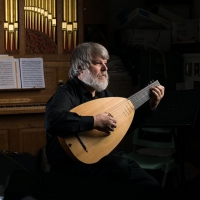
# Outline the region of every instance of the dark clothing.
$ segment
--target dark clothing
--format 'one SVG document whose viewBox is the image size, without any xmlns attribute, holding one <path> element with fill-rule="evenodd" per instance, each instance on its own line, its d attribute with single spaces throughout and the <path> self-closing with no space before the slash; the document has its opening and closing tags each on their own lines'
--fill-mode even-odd
<svg viewBox="0 0 200 200">
<path fill-rule="evenodd" d="M 92 97 L 91 93 L 86 90 L 79 79 L 75 78 L 67 81 L 64 85 L 59 87 L 56 92 L 47 103 L 46 108 L 45 124 L 47 145 L 46 148 L 47 159 L 51 166 L 51 172 L 64 172 L 67 176 L 72 177 L 100 180 L 108 182 L 113 181 L 127 181 L 133 182 L 133 184 L 158 186 L 158 182 L 141 168 L 134 162 L 122 157 L 119 153 L 112 152 L 108 155 L 107 155 L 98 162 L 93 164 L 86 164 L 72 160 L 63 149 L 60 144 L 57 136 L 65 136 L 68 134 L 73 134 L 92 130 L 94 122 L 93 116 L 79 116 L 78 114 L 70 112 L 71 109 L 83 103 L 99 98 L 109 97 L 113 96 L 111 92 L 107 90 L 100 92 L 96 92 L 96 96 Z M 149 116 L 151 112 L 147 103 L 138 108 L 135 113 L 133 122 L 130 128 L 132 130 L 144 122 L 145 118 Z"/>
</svg>

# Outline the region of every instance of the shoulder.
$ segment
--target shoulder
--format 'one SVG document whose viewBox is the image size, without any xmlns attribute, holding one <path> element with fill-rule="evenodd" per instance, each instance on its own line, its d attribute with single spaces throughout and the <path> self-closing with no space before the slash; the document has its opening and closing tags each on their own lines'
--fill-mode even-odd
<svg viewBox="0 0 200 200">
<path fill-rule="evenodd" d="M 114 96 L 112 92 L 110 90 L 106 89 L 105 92 L 108 97 L 113 97 Z"/>
<path fill-rule="evenodd" d="M 67 80 L 67 81 L 63 86 L 59 87 L 60 90 L 67 91 L 77 91 L 80 87 L 80 82 L 79 84 L 78 80 L 74 79 L 71 79 Z"/>
<path fill-rule="evenodd" d="M 112 93 L 108 90 L 106 89 L 101 92 L 96 92 L 96 95 L 100 98 L 109 97 L 113 97 L 113 93 Z"/>
</svg>

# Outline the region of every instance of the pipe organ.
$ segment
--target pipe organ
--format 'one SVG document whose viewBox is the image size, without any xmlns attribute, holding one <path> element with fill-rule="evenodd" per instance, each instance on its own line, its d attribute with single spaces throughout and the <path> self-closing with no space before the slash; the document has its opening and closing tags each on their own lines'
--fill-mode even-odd
<svg viewBox="0 0 200 200">
<path fill-rule="evenodd" d="M 5 8 L 4 25 L 5 43 L 5 49 L 13 51 L 13 50 L 18 49 L 18 0 L 5 0 Z"/>
<path fill-rule="evenodd" d="M 63 37 L 63 48 L 67 51 L 74 48 L 76 45 L 77 41 L 77 32 L 78 28 L 77 17 L 77 7 L 76 0 L 75 1 L 69 0 L 63 0 L 63 17 L 62 28 L 64 36 Z"/>
<path fill-rule="evenodd" d="M 27 58 L 32 57 L 43 57 L 45 86 L 45 89 L 2 89 L 0 92 L 0 150 L 6 150 L 20 152 L 28 152 L 35 156 L 45 144 L 44 116 L 45 112 L 45 105 L 48 100 L 56 90 L 60 82 L 66 82 L 68 78 L 69 61 L 72 50 L 78 45 L 76 44 L 83 42 L 83 27 L 82 22 L 83 0 L 0 0 L 0 13 L 1 19 L 4 19 L 0 33 L 0 42 L 5 44 L 0 46 L 0 55 L 6 54 L 18 58 L 23 57 Z"/>
<path fill-rule="evenodd" d="M 77 18 L 77 0 L 64 0 L 61 2 L 62 10 L 62 22 L 57 17 L 57 5 L 61 1 L 53 0 L 24 0 L 24 9 L 20 11 L 24 11 L 24 27 L 26 31 L 26 35 L 32 35 L 26 38 L 28 40 L 34 35 L 35 37 L 44 38 L 46 37 L 45 41 L 50 40 L 48 43 L 55 46 L 57 45 L 57 25 L 58 21 L 63 24 L 60 28 L 62 29 L 62 42 L 63 52 L 67 53 L 72 51 L 75 46 L 76 48 L 77 42 L 78 21 Z M 12 53 L 16 53 L 16 51 L 19 47 L 19 33 L 18 29 L 22 28 L 18 21 L 19 16 L 19 0 L 5 0 L 5 7 L 4 26 L 5 48 L 6 52 Z M 40 53 L 57 53 L 57 51 L 41 51 Z M 39 52 L 31 48 L 31 52 L 37 53 Z M 28 50 L 31 46 L 27 46 Z M 33 47 L 37 48 L 36 46 Z M 40 48 L 43 49 L 44 47 Z"/>
</svg>

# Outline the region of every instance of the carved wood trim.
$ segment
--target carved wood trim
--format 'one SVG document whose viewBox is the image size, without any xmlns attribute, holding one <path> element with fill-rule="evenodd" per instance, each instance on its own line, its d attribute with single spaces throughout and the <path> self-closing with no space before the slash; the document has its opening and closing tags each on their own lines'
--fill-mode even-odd
<svg viewBox="0 0 200 200">
<path fill-rule="evenodd" d="M 29 54 L 57 54 L 57 46 L 56 44 L 50 37 L 43 33 L 39 31 L 30 29 L 26 29 L 26 53 Z"/>
</svg>

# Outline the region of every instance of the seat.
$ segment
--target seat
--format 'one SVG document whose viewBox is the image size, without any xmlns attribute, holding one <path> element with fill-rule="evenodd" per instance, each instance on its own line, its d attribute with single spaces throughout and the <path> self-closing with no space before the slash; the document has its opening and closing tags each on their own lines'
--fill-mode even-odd
<svg viewBox="0 0 200 200">
<path fill-rule="evenodd" d="M 163 174 L 161 182 L 161 187 L 165 187 L 167 177 L 168 173 L 173 171 L 177 169 L 176 166 L 175 158 L 174 156 L 176 151 L 174 137 L 175 130 L 174 129 L 166 128 L 153 128 L 139 127 L 134 131 L 133 136 L 133 142 L 134 148 L 132 152 L 127 153 L 123 153 L 122 156 L 128 158 L 137 162 L 141 168 L 145 169 L 146 170 L 160 170 Z"/>
</svg>

